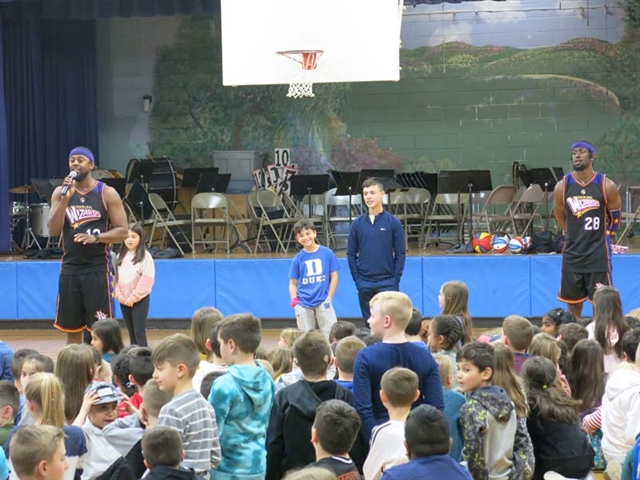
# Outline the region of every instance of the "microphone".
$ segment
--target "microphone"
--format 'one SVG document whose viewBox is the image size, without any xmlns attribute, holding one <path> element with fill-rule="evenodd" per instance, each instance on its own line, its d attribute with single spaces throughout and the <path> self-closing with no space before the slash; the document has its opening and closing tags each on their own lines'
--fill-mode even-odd
<svg viewBox="0 0 640 480">
<path fill-rule="evenodd" d="M 64 196 L 66 195 L 69 189 L 70 185 L 66 184 L 62 186 L 61 195 Z M 77 176 L 77 172 L 75 171 L 71 171 L 68 176 L 72 180 L 74 180 Z"/>
</svg>

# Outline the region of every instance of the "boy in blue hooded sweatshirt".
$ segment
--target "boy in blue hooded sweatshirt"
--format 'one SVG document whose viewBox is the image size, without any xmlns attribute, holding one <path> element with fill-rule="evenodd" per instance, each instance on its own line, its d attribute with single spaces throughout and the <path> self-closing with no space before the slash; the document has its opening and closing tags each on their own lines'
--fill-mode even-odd
<svg viewBox="0 0 640 480">
<path fill-rule="evenodd" d="M 263 480 L 266 473 L 266 434 L 276 389 L 272 378 L 260 364 L 254 360 L 254 354 L 261 341 L 261 324 L 259 319 L 248 313 L 229 316 L 220 323 L 218 329 L 221 356 L 224 362 L 228 366 L 227 373 L 214 381 L 208 398 L 215 410 L 222 453 L 222 460 L 216 468 L 211 470 L 210 480 Z"/>
</svg>

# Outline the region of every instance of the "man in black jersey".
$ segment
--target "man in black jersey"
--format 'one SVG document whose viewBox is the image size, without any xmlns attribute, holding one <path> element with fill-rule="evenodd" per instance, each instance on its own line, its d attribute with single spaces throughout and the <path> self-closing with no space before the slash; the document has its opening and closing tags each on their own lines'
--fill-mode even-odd
<svg viewBox="0 0 640 480">
<path fill-rule="evenodd" d="M 593 166 L 596 150 L 593 144 L 584 139 L 573 143 L 572 150 L 573 172 L 566 175 L 556 186 L 554 192 L 554 213 L 558 224 L 566 234 L 562 260 L 562 271 L 560 291 L 558 299 L 568 304 L 568 309 L 577 317 L 581 317 L 584 300 L 592 299 L 594 291 L 601 286 L 611 285 L 611 243 L 610 238 L 619 229 L 621 214 L 621 202 L 617 186 L 603 174 L 594 171 Z"/>
<path fill-rule="evenodd" d="M 93 154 L 87 147 L 76 147 L 69 154 L 70 171 L 75 172 L 75 180 L 71 173 L 53 193 L 48 223 L 49 232 L 53 236 L 62 235 L 63 254 L 56 316 L 54 326 L 67 334 L 67 344 L 81 342 L 83 331 L 90 328 L 96 320 L 113 316 L 111 267 L 109 245 L 124 241 L 128 233 L 127 217 L 120 197 L 114 189 L 91 177 L 95 163 Z M 64 188 L 69 189 L 63 194 Z"/>
</svg>

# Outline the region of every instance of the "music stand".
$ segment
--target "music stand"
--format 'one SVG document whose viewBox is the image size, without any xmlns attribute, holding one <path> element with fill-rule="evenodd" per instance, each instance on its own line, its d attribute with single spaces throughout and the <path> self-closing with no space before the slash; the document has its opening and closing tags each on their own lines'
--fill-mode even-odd
<svg viewBox="0 0 640 480">
<path fill-rule="evenodd" d="M 432 197 L 436 198 L 435 197 L 438 193 L 438 173 L 430 173 L 420 171 L 422 172 L 416 172 L 416 175 L 419 180 L 420 187 L 429 191 Z"/>
<path fill-rule="evenodd" d="M 558 181 L 562 180 L 564 176 L 564 172 L 562 167 L 551 167 L 556 181 Z"/>
<path fill-rule="evenodd" d="M 297 196 L 304 197 L 304 195 L 308 195 L 308 208 L 309 206 L 308 215 L 310 219 L 312 216 L 312 204 L 311 195 L 316 194 L 321 194 L 327 191 L 330 179 L 328 174 L 314 175 L 298 175 L 291 176 L 291 196 Z"/>
<path fill-rule="evenodd" d="M 364 181 L 370 178 L 377 178 L 383 185 L 385 192 L 387 191 L 387 188 L 394 189 L 392 188 L 397 188 L 398 184 L 395 180 L 395 171 L 392 169 L 363 169 L 360 173 L 360 180 L 359 189 L 362 190 L 362 185 Z"/>
<path fill-rule="evenodd" d="M 135 180 L 140 181 L 145 190 L 148 188 L 148 184 L 153 174 L 153 171 L 155 167 L 155 163 L 153 161 L 146 159 L 138 159 L 132 166 L 127 179 L 127 183 L 131 183 Z"/>
<path fill-rule="evenodd" d="M 491 170 L 467 170 L 469 201 L 469 242 L 471 243 L 473 239 L 473 193 L 478 193 L 484 191 L 492 191 L 493 189 L 491 175 Z"/>
<path fill-rule="evenodd" d="M 200 176 L 197 186 L 196 194 L 207 192 L 226 193 L 230 182 L 231 174 L 224 174 L 202 173 Z"/>
<path fill-rule="evenodd" d="M 148 193 L 138 179 L 134 179 L 128 194 L 125 199 L 125 201 L 130 207 L 133 212 L 138 212 L 135 214 L 139 216 L 140 223 L 150 218 L 152 214 L 152 208 Z"/>
<path fill-rule="evenodd" d="M 549 193 L 553 191 L 557 182 L 556 177 L 551 167 L 546 167 L 544 168 L 533 168 L 528 171 L 531 177 L 533 183 L 540 185 L 545 195 L 546 212 L 545 229 L 549 231 L 550 216 L 551 212 L 549 206 Z"/>
<path fill-rule="evenodd" d="M 38 179 L 32 178 L 31 182 L 37 194 L 42 198 L 48 203 L 51 204 L 51 199 L 56 187 L 61 185 L 61 182 L 58 180 L 42 179 Z"/>
<path fill-rule="evenodd" d="M 216 175 L 219 171 L 219 167 L 199 167 L 195 168 L 185 168 L 183 171 L 183 177 L 181 187 L 186 188 L 196 188 L 202 174 L 211 174 Z"/>
<path fill-rule="evenodd" d="M 360 172 L 337 172 L 339 173 L 338 177 L 340 180 L 333 196 L 343 196 L 348 195 L 349 199 L 349 226 L 352 222 L 352 196 L 357 195 L 360 191 L 361 185 L 360 176 Z"/>
<path fill-rule="evenodd" d="M 103 178 L 99 180 L 109 186 L 115 189 L 122 200 L 125 196 L 126 182 L 126 178 Z"/>
</svg>

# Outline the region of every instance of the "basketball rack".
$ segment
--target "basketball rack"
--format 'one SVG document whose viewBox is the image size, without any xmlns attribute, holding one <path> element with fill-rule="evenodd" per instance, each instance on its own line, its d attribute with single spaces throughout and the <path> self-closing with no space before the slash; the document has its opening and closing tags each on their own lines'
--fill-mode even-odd
<svg viewBox="0 0 640 480">
<path fill-rule="evenodd" d="M 276 54 L 286 57 L 301 64 L 302 68 L 301 72 L 297 75 L 289 85 L 287 97 L 299 98 L 308 97 L 314 97 L 313 88 L 313 72 L 317 67 L 317 62 L 324 52 L 323 50 L 290 50 L 288 51 L 277 51 Z"/>
</svg>

